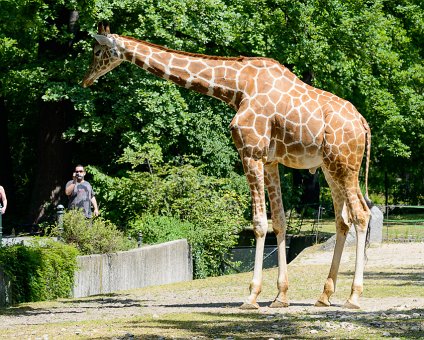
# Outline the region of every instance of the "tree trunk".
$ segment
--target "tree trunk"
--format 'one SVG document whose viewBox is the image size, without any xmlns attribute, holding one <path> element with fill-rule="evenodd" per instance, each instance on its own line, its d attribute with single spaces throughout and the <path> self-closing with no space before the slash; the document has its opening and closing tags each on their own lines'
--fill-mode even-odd
<svg viewBox="0 0 424 340">
<path fill-rule="evenodd" d="M 69 101 L 49 102 L 43 102 L 40 105 L 38 134 L 37 141 L 37 158 L 35 176 L 31 197 L 31 201 L 29 209 L 29 220 L 33 223 L 37 223 L 43 220 L 55 218 L 55 208 L 64 195 L 63 187 L 72 170 L 70 147 L 62 138 L 62 134 L 70 125 L 69 119 L 74 116 L 74 110 L 72 105 Z M 74 36 L 69 41 L 65 43 L 57 41 L 40 41 L 39 48 L 39 58 L 62 59 L 68 54 L 78 30 L 77 24 L 78 12 L 74 11 L 64 10 L 56 20 L 58 26 L 67 25 L 69 31 Z"/>
<path fill-rule="evenodd" d="M 42 104 L 39 119 L 36 171 L 30 205 L 30 222 L 37 223 L 41 220 L 54 216 L 55 207 L 58 205 L 64 194 L 63 189 L 65 181 L 69 178 L 69 174 L 71 170 L 70 147 L 62 138 L 62 134 L 68 126 L 66 117 L 70 114 L 72 107 L 70 103 L 62 101 L 63 102 L 47 102 Z"/>
<path fill-rule="evenodd" d="M 319 170 L 315 174 L 311 174 L 307 171 L 303 170 L 293 169 L 293 185 L 302 188 L 302 193 L 300 199 L 301 200 L 300 205 L 303 206 L 311 206 L 319 204 L 320 191 L 319 178 Z"/>
<path fill-rule="evenodd" d="M 319 170 L 315 174 L 311 174 L 304 170 L 293 169 L 293 184 L 296 186 L 302 186 L 301 205 L 310 205 L 319 204 L 320 185 L 319 184 Z M 304 72 L 303 71 L 301 79 L 306 83 L 310 85 L 312 84 L 313 76 L 313 71 L 308 70 Z"/>
<path fill-rule="evenodd" d="M 14 204 L 15 198 L 15 188 L 13 178 L 12 161 L 11 157 L 9 137 L 8 126 L 8 118 L 7 109 L 4 100 L 0 96 L 0 157 L 1 161 L 0 172 L 0 183 L 5 189 L 8 200 L 8 205 L 6 218 L 12 211 L 12 214 L 16 205 Z"/>
</svg>

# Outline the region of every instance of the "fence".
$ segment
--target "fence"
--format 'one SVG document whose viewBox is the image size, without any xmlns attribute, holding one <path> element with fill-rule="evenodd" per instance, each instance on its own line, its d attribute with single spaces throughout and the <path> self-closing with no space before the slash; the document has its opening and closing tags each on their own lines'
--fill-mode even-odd
<svg viewBox="0 0 424 340">
<path fill-rule="evenodd" d="M 424 206 L 398 205 L 387 205 L 380 208 L 384 212 L 384 229 L 383 236 L 385 241 L 394 242 L 424 242 Z"/>
</svg>

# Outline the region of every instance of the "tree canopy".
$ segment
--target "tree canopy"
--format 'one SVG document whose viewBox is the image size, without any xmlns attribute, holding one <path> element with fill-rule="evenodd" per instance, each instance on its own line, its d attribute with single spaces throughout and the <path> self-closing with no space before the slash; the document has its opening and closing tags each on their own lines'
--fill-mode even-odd
<svg viewBox="0 0 424 340">
<path fill-rule="evenodd" d="M 166 164 L 190 163 L 201 168 L 205 175 L 220 178 L 228 178 L 242 171 L 237 153 L 231 142 L 228 126 L 235 111 L 215 99 L 192 92 L 149 74 L 143 70 L 127 63 L 112 71 L 90 88 L 84 89 L 79 85 L 90 62 L 92 39 L 99 21 L 108 21 L 114 33 L 130 36 L 184 51 L 223 56 L 266 56 L 276 59 L 310 84 L 333 93 L 352 102 L 369 122 L 373 135 L 370 191 L 376 195 L 383 194 L 386 187 L 390 190 L 390 199 L 397 202 L 422 203 L 424 199 L 424 67 L 423 63 L 424 3 L 418 0 L 387 1 L 337 0 L 318 1 L 266 0 L 130 0 L 45 1 L 1 0 L 0 5 L 0 132 L 1 151 L 0 182 L 8 190 L 10 215 L 24 223 L 36 222 L 49 214 L 49 208 L 62 200 L 64 184 L 69 177 L 75 163 L 90 164 L 108 176 L 119 178 L 128 176 L 128 172 L 152 172 Z"/>
</svg>

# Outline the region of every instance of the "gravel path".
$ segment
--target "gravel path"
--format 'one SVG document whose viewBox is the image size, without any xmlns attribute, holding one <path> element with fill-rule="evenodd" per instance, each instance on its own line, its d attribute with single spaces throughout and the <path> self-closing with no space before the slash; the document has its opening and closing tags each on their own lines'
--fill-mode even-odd
<svg viewBox="0 0 424 340">
<path fill-rule="evenodd" d="M 241 301 L 239 291 L 234 294 L 230 292 L 226 295 L 209 294 L 205 289 L 198 285 L 187 294 L 182 294 L 179 290 L 167 289 L 167 285 L 154 290 L 137 290 L 119 293 L 108 296 L 98 296 L 79 299 L 73 299 L 31 304 L 0 311 L 0 339 L 1 337 L 1 329 L 26 325 L 36 325 L 48 323 L 70 321 L 76 322 L 96 319 L 111 320 L 118 318 L 137 316 L 144 314 L 157 315 L 172 313 L 195 313 L 210 312 L 226 314 L 233 313 L 251 313 L 251 311 L 245 311 L 238 309 Z M 367 252 L 368 259 L 367 268 L 380 267 L 424 266 L 424 243 L 408 243 L 406 244 L 386 244 L 369 248 Z M 424 288 L 423 295 L 415 298 L 381 298 L 377 299 L 365 298 L 361 299 L 362 310 L 368 312 L 383 313 L 389 311 L 401 313 L 404 309 L 424 308 Z M 323 264 L 328 265 L 331 261 L 332 252 L 320 251 L 318 245 L 307 249 L 298 256 L 289 266 L 289 272 L 291 266 L 319 265 Z M 288 308 L 284 308 L 284 313 L 317 313 L 317 308 L 313 306 L 315 300 L 306 300 L 293 302 Z M 346 248 L 341 263 L 354 260 L 354 248 Z M 276 309 L 272 309 L 260 303 L 261 307 L 258 313 L 271 315 L 276 313 Z M 336 302 L 331 311 L 324 309 L 325 313 L 342 312 L 346 310 Z"/>
</svg>

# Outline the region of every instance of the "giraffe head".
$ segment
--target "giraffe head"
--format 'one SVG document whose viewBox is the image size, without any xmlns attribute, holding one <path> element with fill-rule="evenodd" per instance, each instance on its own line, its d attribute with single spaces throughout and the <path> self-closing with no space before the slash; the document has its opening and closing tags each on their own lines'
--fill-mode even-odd
<svg viewBox="0 0 424 340">
<path fill-rule="evenodd" d="M 93 48 L 93 60 L 89 70 L 84 77 L 82 84 L 83 87 L 87 87 L 93 84 L 95 80 L 116 67 L 123 61 L 122 47 L 118 44 L 115 38 L 110 34 L 110 30 L 108 24 L 105 28 L 101 22 L 98 26 L 98 33 L 93 36 L 96 41 Z"/>
</svg>

